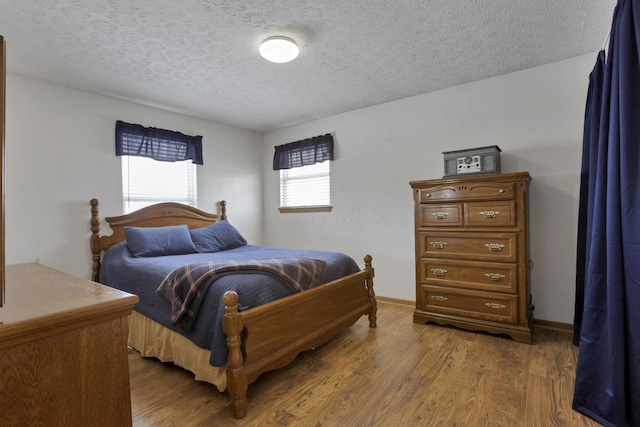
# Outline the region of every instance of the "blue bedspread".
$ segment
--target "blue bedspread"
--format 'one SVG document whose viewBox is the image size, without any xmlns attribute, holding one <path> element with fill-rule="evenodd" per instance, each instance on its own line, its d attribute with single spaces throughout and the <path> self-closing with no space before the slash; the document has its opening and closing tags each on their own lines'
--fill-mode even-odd
<svg viewBox="0 0 640 427">
<path fill-rule="evenodd" d="M 188 338 L 199 347 L 211 350 L 210 364 L 214 366 L 223 366 L 226 362 L 227 353 L 226 338 L 223 332 L 220 319 L 224 311 L 222 297 L 226 291 L 232 290 L 238 293 L 241 311 L 284 297 L 293 293 L 292 289 L 274 276 L 253 271 L 245 272 L 239 271 L 235 274 L 227 274 L 215 279 L 215 282 L 207 287 L 200 306 L 209 308 L 198 311 L 188 330 L 172 324 L 171 317 L 172 311 L 171 302 L 155 292 L 163 279 L 175 269 L 188 264 L 231 261 L 238 262 L 251 259 L 284 258 L 303 258 L 316 259 L 327 262 L 326 269 L 321 284 L 360 271 L 353 259 L 342 253 L 311 250 L 290 249 L 248 245 L 223 252 L 138 258 L 133 257 L 124 242 L 120 242 L 109 249 L 104 255 L 100 272 L 100 283 L 137 295 L 141 300 L 133 309 Z"/>
</svg>

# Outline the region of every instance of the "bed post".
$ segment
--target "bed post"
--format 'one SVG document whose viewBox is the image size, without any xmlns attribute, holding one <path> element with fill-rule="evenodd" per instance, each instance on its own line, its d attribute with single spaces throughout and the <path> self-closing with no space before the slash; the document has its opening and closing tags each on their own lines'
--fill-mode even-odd
<svg viewBox="0 0 640 427">
<path fill-rule="evenodd" d="M 369 297 L 371 304 L 368 317 L 371 328 L 376 328 L 377 324 L 377 304 L 373 287 L 374 269 L 372 266 L 372 257 L 369 255 L 364 256 L 365 268 L 369 274 L 366 280 L 366 287 L 368 291 Z"/>
<path fill-rule="evenodd" d="M 99 234 L 100 230 L 100 223 L 98 207 L 99 203 L 97 199 L 90 199 L 91 211 L 91 222 L 90 220 L 92 236 L 91 234 L 90 244 L 92 255 L 92 281 L 99 282 L 99 272 L 101 264 L 100 255 L 100 238 Z"/>
<path fill-rule="evenodd" d="M 247 382 L 247 378 L 243 363 L 243 357 L 241 349 L 241 338 L 240 334 L 243 329 L 242 317 L 238 311 L 238 296 L 236 292 L 232 291 L 228 291 L 223 295 L 223 300 L 225 307 L 225 313 L 222 318 L 224 331 L 227 336 L 228 355 L 227 362 L 227 386 L 230 396 L 233 415 L 236 418 L 241 418 L 245 416 Z"/>
<path fill-rule="evenodd" d="M 225 220 L 227 219 L 226 208 L 226 202 L 225 200 L 221 200 L 220 203 L 221 213 L 220 218 L 221 220 Z"/>
</svg>

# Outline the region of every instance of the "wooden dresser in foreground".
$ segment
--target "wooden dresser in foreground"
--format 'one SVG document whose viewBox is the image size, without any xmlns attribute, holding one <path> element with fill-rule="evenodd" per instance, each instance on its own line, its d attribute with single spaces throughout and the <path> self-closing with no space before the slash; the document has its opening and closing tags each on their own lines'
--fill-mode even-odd
<svg viewBox="0 0 640 427">
<path fill-rule="evenodd" d="M 38 264 L 6 265 L 5 304 L 0 310 L 0 426 L 132 426 L 127 348 L 126 344 L 128 329 L 127 317 L 138 300 L 136 296 L 69 275 Z"/>
<path fill-rule="evenodd" d="M 481 330 L 496 334 L 505 334 L 520 342 L 532 343 L 532 310 L 529 283 L 528 191 L 530 175 L 526 172 L 516 173 L 478 175 L 409 182 L 414 191 L 415 211 L 416 292 L 415 323 L 437 322 L 471 330 Z"/>
</svg>

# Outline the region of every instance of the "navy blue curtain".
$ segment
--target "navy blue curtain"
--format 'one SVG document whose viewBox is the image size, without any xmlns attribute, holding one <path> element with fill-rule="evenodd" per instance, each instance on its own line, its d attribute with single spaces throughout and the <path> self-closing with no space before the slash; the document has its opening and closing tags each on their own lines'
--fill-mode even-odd
<svg viewBox="0 0 640 427">
<path fill-rule="evenodd" d="M 334 159 L 333 138 L 331 134 L 326 134 L 278 146 L 275 147 L 273 163 L 273 170 L 288 169 L 315 164 Z"/>
<path fill-rule="evenodd" d="M 190 160 L 196 164 L 203 165 L 202 148 L 202 136 L 190 136 L 174 131 L 142 126 L 137 124 L 132 124 L 117 120 L 115 130 L 116 152 L 117 156 L 127 155 L 153 158 L 155 160 L 172 162 Z"/>
<path fill-rule="evenodd" d="M 585 117 L 582 180 L 581 197 L 579 219 L 578 257 L 576 281 L 576 340 L 580 344 L 573 402 L 573 408 L 607 426 L 623 427 L 627 426 L 640 427 L 640 52 L 640 3 L 636 0 L 619 0 L 614 13 L 607 55 L 600 53 L 590 77 L 590 87 Z"/>
<path fill-rule="evenodd" d="M 602 108 L 603 82 L 605 67 L 605 51 L 600 51 L 597 57 L 596 65 L 590 75 L 585 114 L 583 137 L 582 166 L 580 188 L 580 199 L 578 223 L 576 275 L 576 295 L 574 317 L 574 328 L 573 343 L 578 346 L 581 331 L 584 302 L 584 290 L 586 266 L 588 262 L 586 249 L 588 245 L 589 234 L 586 232 L 592 228 L 594 205 L 594 193 L 589 197 L 589 189 L 595 188 L 599 144 L 600 130 L 600 117 Z M 606 159 L 606 153 L 603 153 L 602 159 Z"/>
</svg>

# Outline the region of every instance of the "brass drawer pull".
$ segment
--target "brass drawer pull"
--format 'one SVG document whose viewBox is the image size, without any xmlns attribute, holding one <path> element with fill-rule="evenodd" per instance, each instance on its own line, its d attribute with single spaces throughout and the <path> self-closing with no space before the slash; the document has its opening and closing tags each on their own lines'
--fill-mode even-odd
<svg viewBox="0 0 640 427">
<path fill-rule="evenodd" d="M 435 241 L 430 243 L 433 248 L 436 249 L 444 249 L 444 247 L 448 244 L 445 242 Z"/>
<path fill-rule="evenodd" d="M 486 306 L 493 309 L 502 309 L 506 308 L 506 305 L 497 303 L 485 303 L 485 307 Z"/>
<path fill-rule="evenodd" d="M 490 280 L 493 281 L 497 281 L 505 278 L 506 277 L 504 274 L 496 273 L 487 273 L 483 274 Z"/>
<path fill-rule="evenodd" d="M 490 211 L 481 211 L 480 214 L 481 215 L 485 218 L 496 218 L 500 212 L 498 211 L 488 210 Z"/>
<path fill-rule="evenodd" d="M 434 212 L 432 215 L 437 219 L 446 219 L 446 218 L 448 214 L 447 212 Z"/>
<path fill-rule="evenodd" d="M 492 243 L 488 243 L 483 246 L 487 247 L 489 250 L 494 251 L 503 251 L 501 250 L 505 248 L 505 246 L 504 244 Z"/>
<path fill-rule="evenodd" d="M 435 296 L 431 296 L 431 298 L 437 301 L 448 301 L 448 298 L 444 296 L 438 295 L 433 295 Z"/>
<path fill-rule="evenodd" d="M 445 269 L 436 268 L 432 268 L 431 270 L 435 276 L 444 276 L 448 271 Z"/>
</svg>

